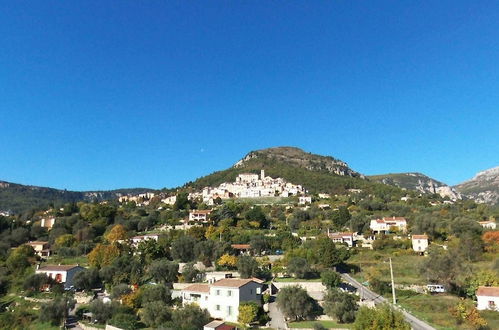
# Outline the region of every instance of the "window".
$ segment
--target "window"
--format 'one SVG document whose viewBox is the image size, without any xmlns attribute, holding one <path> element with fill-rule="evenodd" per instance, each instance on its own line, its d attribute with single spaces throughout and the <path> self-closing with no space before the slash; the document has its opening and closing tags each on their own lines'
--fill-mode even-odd
<svg viewBox="0 0 499 330">
<path fill-rule="evenodd" d="M 496 303 L 495 305 L 495 301 L 488 301 L 488 308 L 491 309 L 495 309 Z"/>
<path fill-rule="evenodd" d="M 216 308 L 214 308 L 218 311 L 220 311 L 220 305 L 216 305 Z"/>
<path fill-rule="evenodd" d="M 227 296 L 230 296 L 228 297 L 232 296 L 232 291 L 230 290 L 227 291 Z"/>
<path fill-rule="evenodd" d="M 256 294 L 261 294 L 261 288 L 259 287 L 257 288 L 256 289 Z"/>
<path fill-rule="evenodd" d="M 219 291 L 217 288 L 216 293 L 217 296 L 220 295 L 220 289 Z"/>
<path fill-rule="evenodd" d="M 228 316 L 232 315 L 232 310 L 231 306 L 227 306 L 227 315 L 230 315 Z"/>
</svg>

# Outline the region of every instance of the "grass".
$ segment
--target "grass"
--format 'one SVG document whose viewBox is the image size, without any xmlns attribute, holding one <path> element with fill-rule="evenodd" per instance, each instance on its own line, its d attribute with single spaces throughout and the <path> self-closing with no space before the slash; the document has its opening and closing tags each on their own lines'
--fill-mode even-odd
<svg viewBox="0 0 499 330">
<path fill-rule="evenodd" d="M 413 284 L 422 285 L 426 284 L 425 279 L 419 275 L 420 264 L 424 259 L 426 257 L 415 255 L 411 252 L 413 250 L 397 250 L 399 251 L 387 250 L 378 251 L 370 250 L 362 250 L 357 254 L 353 255 L 348 261 L 348 264 L 357 267 L 361 271 L 353 275 L 358 279 L 365 282 L 367 270 L 373 269 L 380 274 L 380 279 L 384 281 L 390 281 L 390 272 L 388 258 L 392 257 L 392 262 L 394 275 L 394 279 L 397 284 Z"/>
<path fill-rule="evenodd" d="M 491 311 L 481 311 L 480 314 L 484 319 L 486 319 L 489 329 L 499 329 L 499 312 Z"/>
<path fill-rule="evenodd" d="M 47 322 L 43 323 L 41 323 L 35 322 L 37 323 L 32 323 L 28 329 L 31 330 L 59 330 L 60 328 L 59 326 L 55 326 Z"/>
<path fill-rule="evenodd" d="M 53 264 L 70 265 L 74 265 L 78 264 L 83 267 L 88 266 L 88 261 L 86 256 L 70 257 L 61 257 L 56 255 L 51 257 L 47 260 L 47 264 Z"/>
<path fill-rule="evenodd" d="M 321 321 L 305 321 L 288 323 L 289 328 L 307 328 L 312 329 L 314 328 L 314 324 L 320 324 L 329 329 L 349 329 L 353 328 L 353 324 L 352 323 L 340 324 L 332 320 L 325 320 Z"/>
<path fill-rule="evenodd" d="M 321 280 L 320 278 L 308 279 L 298 279 L 291 277 L 286 277 L 282 278 L 276 278 L 272 281 L 277 282 L 321 282 Z"/>
</svg>

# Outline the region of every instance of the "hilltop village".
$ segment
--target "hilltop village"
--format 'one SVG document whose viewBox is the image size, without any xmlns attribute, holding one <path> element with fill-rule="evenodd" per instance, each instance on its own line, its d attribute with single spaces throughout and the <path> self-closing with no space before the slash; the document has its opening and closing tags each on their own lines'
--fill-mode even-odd
<svg viewBox="0 0 499 330">
<path fill-rule="evenodd" d="M 0 315 L 0 328 L 25 328 L 32 323 L 49 328 L 64 324 L 68 327 L 123 329 L 156 328 L 172 329 L 315 328 L 370 328 L 370 322 L 387 322 L 392 329 L 473 328 L 494 329 L 499 321 L 499 232 L 496 227 L 497 208 L 467 200 L 451 200 L 438 195 L 391 188 L 346 188 L 344 194 L 310 193 L 302 186 L 283 179 L 266 176 L 263 169 L 258 173 L 240 173 L 234 181 L 222 183 L 214 187 L 124 195 L 109 201 L 68 203 L 22 214 L 5 214 L 0 216 L 2 253 L 0 279 L 3 311 Z"/>
</svg>

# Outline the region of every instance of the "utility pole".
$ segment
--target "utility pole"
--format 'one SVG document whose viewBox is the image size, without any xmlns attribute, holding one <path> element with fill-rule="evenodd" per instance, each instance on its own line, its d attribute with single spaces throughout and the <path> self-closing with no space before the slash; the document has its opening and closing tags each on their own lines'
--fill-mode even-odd
<svg viewBox="0 0 499 330">
<path fill-rule="evenodd" d="M 391 279 L 392 293 L 393 303 L 395 306 L 396 302 L 396 298 L 395 291 L 394 280 L 393 273 L 392 262 L 391 258 L 389 258 L 390 268 Z"/>
</svg>

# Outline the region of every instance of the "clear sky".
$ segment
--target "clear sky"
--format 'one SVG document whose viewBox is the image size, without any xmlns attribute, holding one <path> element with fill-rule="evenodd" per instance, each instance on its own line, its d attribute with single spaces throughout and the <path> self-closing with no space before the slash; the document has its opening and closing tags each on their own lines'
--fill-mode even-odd
<svg viewBox="0 0 499 330">
<path fill-rule="evenodd" d="M 290 145 L 344 160 L 354 169 L 365 174 L 418 171 L 452 185 L 470 178 L 478 171 L 499 165 L 499 1 L 129 1 L 45 1 L 3 1 L 0 5 L 0 180 L 75 190 L 110 189 L 124 187 L 173 187 L 220 169 L 229 167 L 249 151 L 272 146 Z"/>
</svg>

